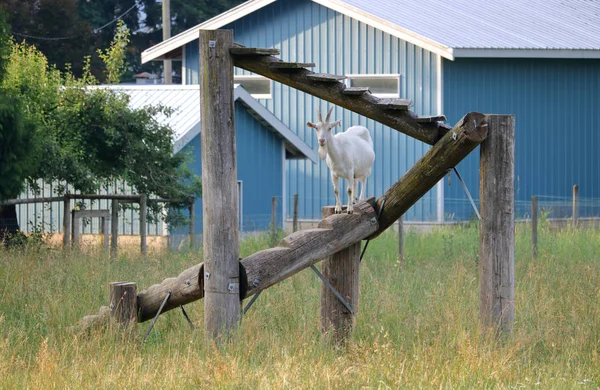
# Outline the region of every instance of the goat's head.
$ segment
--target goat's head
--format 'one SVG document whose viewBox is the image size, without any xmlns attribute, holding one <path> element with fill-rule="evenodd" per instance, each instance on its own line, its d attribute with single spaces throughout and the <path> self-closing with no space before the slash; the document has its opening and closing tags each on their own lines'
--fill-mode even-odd
<svg viewBox="0 0 600 390">
<path fill-rule="evenodd" d="M 317 107 L 318 121 L 319 122 L 315 123 L 307 122 L 307 126 L 315 129 L 317 137 L 319 144 L 319 155 L 323 160 L 326 155 L 326 143 L 330 136 L 330 132 L 333 128 L 341 123 L 340 119 L 329 124 L 330 117 L 333 110 L 333 107 L 330 108 L 328 112 L 324 121 L 323 121 L 319 107 Z"/>
</svg>

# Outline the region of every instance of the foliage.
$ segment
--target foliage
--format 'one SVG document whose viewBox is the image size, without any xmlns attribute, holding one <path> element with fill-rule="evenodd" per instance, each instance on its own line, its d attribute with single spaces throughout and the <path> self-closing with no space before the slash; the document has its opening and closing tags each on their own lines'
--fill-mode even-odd
<svg viewBox="0 0 600 390">
<path fill-rule="evenodd" d="M 104 52 L 99 49 L 97 50 L 98 54 L 104 63 L 106 68 L 106 82 L 110 84 L 118 84 L 121 77 L 126 69 L 125 56 L 126 48 L 129 42 L 129 30 L 122 20 L 117 21 L 117 27 L 114 38 L 109 47 Z"/>
</svg>

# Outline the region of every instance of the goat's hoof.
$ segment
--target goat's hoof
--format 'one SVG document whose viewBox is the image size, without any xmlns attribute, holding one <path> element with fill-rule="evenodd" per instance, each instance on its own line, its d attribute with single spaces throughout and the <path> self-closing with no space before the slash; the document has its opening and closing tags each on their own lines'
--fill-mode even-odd
<svg viewBox="0 0 600 390">
<path fill-rule="evenodd" d="M 348 209 L 347 212 L 349 214 L 353 214 L 353 209 Z"/>
<path fill-rule="evenodd" d="M 336 206 L 334 210 L 334 213 L 336 214 L 340 214 L 342 213 L 342 209 L 343 208 L 339 207 Z"/>
</svg>

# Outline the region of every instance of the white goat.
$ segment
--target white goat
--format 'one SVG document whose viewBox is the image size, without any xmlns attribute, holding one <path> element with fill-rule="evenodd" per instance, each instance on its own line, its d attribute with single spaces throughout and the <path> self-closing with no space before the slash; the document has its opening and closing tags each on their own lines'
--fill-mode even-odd
<svg viewBox="0 0 600 390">
<path fill-rule="evenodd" d="M 361 191 L 359 199 L 363 201 L 367 179 L 370 174 L 375 157 L 372 140 L 367 128 L 360 126 L 353 126 L 343 132 L 333 135 L 331 131 L 335 126 L 339 125 L 342 121 L 329 122 L 333 106 L 328 112 L 324 122 L 319 108 L 317 109 L 319 122 L 315 123 L 307 122 L 307 126 L 316 129 L 319 146 L 318 153 L 321 159 L 325 159 L 330 170 L 336 199 L 335 213 L 342 213 L 342 208 L 338 188 L 338 182 L 340 177 L 347 179 L 348 206 L 347 210 L 348 214 L 353 213 L 353 202 L 356 195 L 359 180 L 361 184 Z"/>
</svg>

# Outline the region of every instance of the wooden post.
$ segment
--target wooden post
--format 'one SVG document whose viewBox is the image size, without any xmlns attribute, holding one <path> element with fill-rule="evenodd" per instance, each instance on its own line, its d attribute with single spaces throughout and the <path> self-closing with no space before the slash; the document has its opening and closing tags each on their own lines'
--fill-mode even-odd
<svg viewBox="0 0 600 390">
<path fill-rule="evenodd" d="M 190 248 L 194 248 L 195 222 L 195 203 L 193 199 L 189 205 L 189 236 Z"/>
<path fill-rule="evenodd" d="M 271 217 L 271 246 L 274 247 L 277 243 L 277 199 L 274 195 L 272 198 Z"/>
<path fill-rule="evenodd" d="M 321 289 L 321 331 L 331 336 L 334 343 L 341 345 L 351 336 L 354 322 L 358 313 L 359 299 L 359 275 L 361 242 L 359 241 L 323 260 L 321 271 L 323 275 L 330 283 L 346 300 L 351 306 L 353 312 L 352 314 L 323 282 Z M 324 219 L 334 214 L 334 206 L 327 206 L 322 208 L 322 215 Z"/>
<path fill-rule="evenodd" d="M 514 320 L 514 253 L 515 249 L 514 220 L 514 115 L 490 115 L 486 118 L 489 125 L 488 138 L 481 144 L 480 159 L 480 209 L 481 213 L 479 262 L 480 268 L 480 318 L 484 326 L 491 326 L 504 333 L 510 333 Z"/>
<path fill-rule="evenodd" d="M 146 257 L 147 253 L 147 196 L 141 193 L 139 202 L 140 212 L 140 236 L 141 254 Z"/>
<path fill-rule="evenodd" d="M 207 340 L 221 339 L 222 335 L 227 336 L 237 325 L 240 319 L 239 278 L 238 214 L 237 174 L 233 90 L 233 63 L 229 51 L 233 44 L 233 32 L 229 30 L 199 30 L 199 63 L 201 136 L 203 199 L 203 227 L 205 311 L 205 336 Z"/>
<path fill-rule="evenodd" d="M 299 195 L 297 194 L 295 194 L 293 198 L 293 232 L 299 231 L 298 230 L 298 205 Z"/>
<path fill-rule="evenodd" d="M 70 203 L 70 199 L 66 194 L 63 201 L 64 206 L 63 215 L 63 249 L 69 249 L 70 247 L 71 239 L 70 234 L 71 236 L 71 221 L 72 215 L 71 217 Z"/>
<path fill-rule="evenodd" d="M 101 222 L 102 226 L 103 242 L 103 247 L 106 254 L 108 254 L 109 250 L 109 232 L 108 222 L 110 221 L 110 217 L 102 217 Z"/>
<path fill-rule="evenodd" d="M 112 213 L 111 218 L 111 256 L 115 259 L 118 255 L 118 220 L 119 202 L 116 198 L 112 200 L 111 213 Z"/>
<path fill-rule="evenodd" d="M 532 250 L 533 258 L 536 259 L 538 258 L 538 201 L 537 196 L 532 196 Z"/>
<path fill-rule="evenodd" d="M 404 232 L 403 221 L 403 217 L 401 216 L 398 220 L 398 237 L 399 263 L 400 267 L 403 267 L 404 265 L 405 260 L 404 255 Z"/>
<path fill-rule="evenodd" d="M 77 210 L 72 210 L 71 215 L 72 223 L 71 221 L 72 227 L 72 245 L 75 249 L 80 247 L 81 223 L 81 218 L 79 218 L 76 214 Z"/>
<path fill-rule="evenodd" d="M 122 325 L 127 326 L 137 322 L 137 287 L 136 283 L 130 282 L 110 282 L 110 303 L 111 317 L 118 323 Z"/>
<path fill-rule="evenodd" d="M 578 223 L 578 186 L 577 184 L 573 186 L 572 194 L 572 218 L 573 228 L 576 228 Z"/>
</svg>

